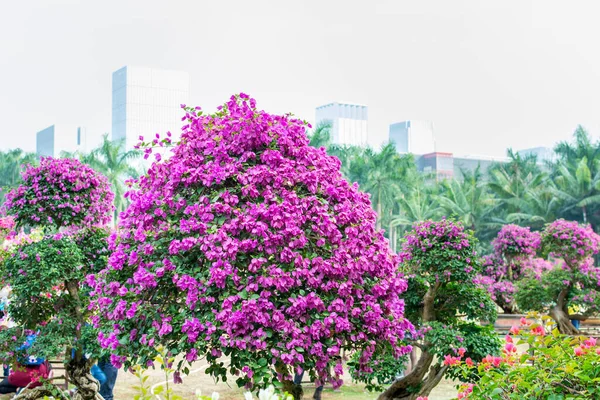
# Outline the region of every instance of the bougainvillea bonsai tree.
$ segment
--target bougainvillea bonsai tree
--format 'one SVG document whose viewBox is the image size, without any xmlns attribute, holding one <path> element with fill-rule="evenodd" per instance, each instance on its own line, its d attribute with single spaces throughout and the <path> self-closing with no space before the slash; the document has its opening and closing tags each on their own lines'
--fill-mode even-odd
<svg viewBox="0 0 600 400">
<path fill-rule="evenodd" d="M 522 280 L 518 285 L 516 299 L 520 309 L 527 311 L 547 311 L 556 322 L 561 333 L 568 334 L 575 334 L 579 332 L 570 321 L 586 319 L 600 311 L 600 269 L 594 265 L 593 256 L 599 252 L 600 238 L 589 225 L 582 225 L 575 222 L 559 219 L 547 225 L 541 235 L 542 251 L 544 256 L 554 260 L 554 268 L 541 274 L 541 280 L 534 277 Z M 582 313 L 571 314 L 569 309 L 575 308 L 581 309 Z"/>
<path fill-rule="evenodd" d="M 525 227 L 509 224 L 502 227 L 497 236 L 492 242 L 494 253 L 484 257 L 482 275 L 476 279 L 487 288 L 496 304 L 502 308 L 505 313 L 509 314 L 517 312 L 517 306 L 514 296 L 516 290 L 515 283 L 526 276 L 541 274 L 540 269 L 546 268 L 547 264 L 543 259 L 535 259 L 536 252 L 540 245 L 540 235 L 536 232 L 531 232 L 529 227 Z"/>
<path fill-rule="evenodd" d="M 408 289 L 405 295 L 406 307 L 406 315 L 415 325 L 418 330 L 411 342 L 421 350 L 421 355 L 411 371 L 402 378 L 396 381 L 384 392 L 380 395 L 379 400 L 404 399 L 414 400 L 420 396 L 427 396 L 446 374 L 448 367 L 442 363 L 446 354 L 463 354 L 478 361 L 488 354 L 499 351 L 499 340 L 490 326 L 482 327 L 477 324 L 479 320 L 495 321 L 496 308 L 488 292 L 475 282 L 476 275 L 481 272 L 481 262 L 475 250 L 476 244 L 472 232 L 465 230 L 462 224 L 447 220 L 437 222 L 429 221 L 416 224 L 413 229 L 405 235 L 401 256 L 400 268 L 408 280 Z"/>
<path fill-rule="evenodd" d="M 406 288 L 406 282 L 397 271 L 398 256 L 392 254 L 381 232 L 375 230 L 375 216 L 367 196 L 341 177 L 339 160 L 307 145 L 306 124 L 289 116 L 271 115 L 257 109 L 254 100 L 243 94 L 232 97 L 215 115 L 205 115 L 198 109 L 187 108 L 181 141 L 174 146 L 170 158 L 154 162 L 147 174 L 138 181 L 138 190 L 129 193 L 131 204 L 121 216 L 118 233 L 109 240 L 112 250 L 107 271 L 89 279 L 95 284 L 94 299 L 107 323 L 99 336 L 101 345 L 111 350 L 114 365 L 145 364 L 156 357 L 156 345 L 162 345 L 173 356 L 184 356 L 176 371 L 187 373 L 186 365 L 204 356 L 209 364 L 206 373 L 226 381 L 228 372 L 237 376 L 237 385 L 255 389 L 281 383 L 284 390 L 300 397 L 291 377 L 301 369 L 319 384 L 329 381 L 336 387 L 342 384 L 342 350 L 362 352 L 361 365 L 365 367 L 379 346 L 388 346 L 397 358 L 411 350 L 402 341 L 412 326 L 404 317 L 404 303 L 399 296 Z"/>
<path fill-rule="evenodd" d="M 66 357 L 66 370 L 72 383 L 78 387 L 74 399 L 96 399 L 99 383 L 89 374 L 92 360 L 84 355 L 98 349 L 95 332 L 90 324 L 89 288 L 85 283 L 85 276 L 106 268 L 107 257 L 107 239 L 109 232 L 105 227 L 111 220 L 113 195 L 105 178 L 77 160 L 42 158 L 39 167 L 28 167 L 23 176 L 23 184 L 7 195 L 6 210 L 14 219 L 17 228 L 41 228 L 41 235 L 22 236 L 9 245 L 8 254 L 1 262 L 1 274 L 12 289 L 8 311 L 17 326 L 0 332 L 0 356 L 3 362 L 11 365 L 30 354 L 43 358 Z M 49 381 L 42 386 L 24 392 L 16 398 L 31 399 L 47 396 L 64 397 Z M 21 348 L 27 337 L 33 334 L 37 336 L 33 345 L 25 350 Z"/>
</svg>

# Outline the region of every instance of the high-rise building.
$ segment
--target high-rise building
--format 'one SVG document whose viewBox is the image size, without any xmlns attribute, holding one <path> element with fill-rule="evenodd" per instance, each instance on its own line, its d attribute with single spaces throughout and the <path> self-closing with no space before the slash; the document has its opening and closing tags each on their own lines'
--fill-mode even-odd
<svg viewBox="0 0 600 400">
<path fill-rule="evenodd" d="M 316 124 L 327 121 L 331 123 L 331 139 L 334 144 L 363 146 L 368 144 L 368 107 L 364 105 L 352 104 L 348 103 L 334 102 L 316 108 Z"/>
<path fill-rule="evenodd" d="M 509 158 L 499 157 L 477 156 L 456 156 L 451 153 L 433 152 L 416 157 L 416 163 L 418 170 L 434 176 L 438 179 L 443 178 L 454 178 L 460 180 L 464 179 L 464 173 L 471 173 L 479 169 L 485 178 L 490 167 L 495 164 L 508 162 Z"/>
<path fill-rule="evenodd" d="M 422 121 L 414 121 L 410 120 L 391 124 L 389 130 L 389 140 L 396 145 L 396 150 L 400 153 L 411 153 L 417 155 L 429 154 L 435 152 L 434 129 L 432 122 Z"/>
<path fill-rule="evenodd" d="M 39 157 L 60 157 L 62 152 L 89 152 L 88 144 L 87 131 L 85 128 L 76 126 L 57 124 L 48 127 L 36 133 L 36 152 Z"/>
<path fill-rule="evenodd" d="M 525 156 L 535 155 L 538 163 L 542 163 L 546 161 L 551 161 L 555 160 L 556 155 L 552 149 L 547 147 L 535 147 L 517 151 L 518 155 Z"/>
<path fill-rule="evenodd" d="M 157 132 L 162 136 L 171 131 L 173 141 L 180 137 L 183 112 L 180 104 L 187 104 L 189 100 L 189 76 L 188 72 L 160 70 L 151 68 L 126 66 L 112 73 L 112 140 L 125 140 L 125 147 L 128 151 L 139 142 L 139 136 L 152 139 Z"/>
<path fill-rule="evenodd" d="M 416 161 L 418 170 L 428 174 L 432 174 L 438 179 L 451 179 L 454 175 L 454 159 L 452 153 L 435 152 L 422 155 Z"/>
<path fill-rule="evenodd" d="M 466 155 L 462 156 L 454 156 L 454 177 L 459 180 L 463 179 L 463 172 L 475 172 L 479 167 L 479 171 L 483 174 L 484 180 L 487 176 L 488 170 L 495 164 L 500 164 L 509 162 L 510 160 L 505 157 L 495 157 L 480 155 Z"/>
</svg>

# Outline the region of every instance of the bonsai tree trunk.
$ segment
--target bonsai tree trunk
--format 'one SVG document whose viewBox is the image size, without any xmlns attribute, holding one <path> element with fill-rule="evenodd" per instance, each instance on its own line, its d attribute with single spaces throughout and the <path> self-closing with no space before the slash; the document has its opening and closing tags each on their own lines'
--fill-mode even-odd
<svg viewBox="0 0 600 400">
<path fill-rule="evenodd" d="M 74 400 L 90 400 L 103 399 L 98 393 L 100 389 L 100 384 L 92 375 L 90 370 L 92 365 L 91 360 L 82 359 L 78 362 L 74 357 L 66 364 L 66 370 L 71 382 L 78 388 L 72 398 Z"/>
<path fill-rule="evenodd" d="M 569 315 L 567 308 L 566 300 L 568 293 L 570 289 L 570 285 L 561 290 L 558 296 L 556 304 L 550 311 L 550 315 L 554 320 L 557 324 L 560 333 L 570 335 L 576 335 L 580 333 L 578 329 L 574 327 L 570 320 Z"/>
<path fill-rule="evenodd" d="M 434 358 L 433 354 L 426 351 L 423 351 L 416 365 L 409 374 L 396 381 L 384 392 L 378 397 L 378 400 L 414 400 L 421 395 L 420 390 L 418 394 L 414 390 L 420 386 Z M 431 391 L 435 385 L 434 385 L 428 390 Z"/>
<path fill-rule="evenodd" d="M 85 358 L 82 346 L 79 344 L 73 353 L 71 350 L 71 358 L 65 367 L 67 373 L 71 381 L 78 388 L 72 400 L 93 400 L 99 398 L 103 398 L 99 395 L 100 383 L 92 376 L 91 371 L 92 361 Z M 75 316 L 79 322 L 79 326 L 84 326 L 86 319 L 82 310 L 81 300 L 79 294 L 79 283 L 75 281 L 66 281 L 65 286 L 73 299 Z M 81 332 L 78 328 L 76 332 L 76 343 L 79 343 L 81 338 Z"/>
<path fill-rule="evenodd" d="M 514 261 L 514 257 L 510 256 L 511 257 L 507 256 L 506 258 L 507 262 L 507 279 L 512 282 L 513 280 L 513 273 Z"/>
<path fill-rule="evenodd" d="M 395 382 L 384 392 L 378 398 L 378 400 L 414 400 L 420 396 L 426 396 L 439 382 L 445 373 L 445 369 L 437 364 L 430 368 L 435 356 L 427 350 L 428 346 L 427 343 L 423 348 L 418 361 L 413 367 L 410 373 Z M 435 320 L 434 300 L 441 283 L 437 282 L 434 286 L 430 286 L 423 299 L 422 320 L 424 324 Z M 429 371 L 429 373 L 424 381 L 425 376 Z"/>
<path fill-rule="evenodd" d="M 431 392 L 439 383 L 443 377 L 448 367 L 446 366 L 441 366 L 440 364 L 436 364 L 431 367 L 427 376 L 427 378 L 423 383 L 418 395 L 421 396 L 428 396 Z"/>
<path fill-rule="evenodd" d="M 290 374 L 287 366 L 279 360 L 275 363 L 275 368 L 278 373 L 282 375 L 282 381 L 283 391 L 293 396 L 294 400 L 299 400 L 303 398 L 303 390 L 301 385 L 296 385 L 293 380 L 289 379 Z"/>
</svg>

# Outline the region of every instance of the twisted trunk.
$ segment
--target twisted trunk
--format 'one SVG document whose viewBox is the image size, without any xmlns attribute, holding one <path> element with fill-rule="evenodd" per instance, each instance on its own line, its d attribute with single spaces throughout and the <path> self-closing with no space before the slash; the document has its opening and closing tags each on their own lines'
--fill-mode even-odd
<svg viewBox="0 0 600 400">
<path fill-rule="evenodd" d="M 296 385 L 293 381 L 289 379 L 291 375 L 290 374 L 288 368 L 282 361 L 278 360 L 275 365 L 275 369 L 278 373 L 282 375 L 282 386 L 283 391 L 293 396 L 294 400 L 299 400 L 303 398 L 303 390 L 301 385 Z"/>
<path fill-rule="evenodd" d="M 65 368 L 70 380 L 77 388 L 77 390 L 71 399 L 76 400 L 88 400 L 103 399 L 98 393 L 100 389 L 100 383 L 92 376 L 91 371 L 92 361 L 85 358 L 83 353 L 83 349 L 81 345 L 76 346 L 74 355 L 68 354 L 71 358 L 66 365 Z M 73 299 L 75 307 L 74 312 L 80 327 L 84 325 L 86 321 L 82 308 L 83 308 L 79 292 L 79 282 L 75 281 L 66 281 L 65 286 Z M 76 331 L 76 343 L 80 343 L 81 337 L 81 331 L 78 327 Z"/>
<path fill-rule="evenodd" d="M 554 320 L 557 324 L 560 333 L 570 335 L 576 335 L 580 333 L 578 329 L 573 326 L 569 317 L 566 301 L 570 289 L 570 285 L 561 290 L 557 299 L 556 305 L 551 309 L 549 314 Z"/>
<path fill-rule="evenodd" d="M 420 396 L 427 396 L 442 378 L 447 368 L 439 366 L 438 364 L 431 366 L 434 359 L 434 355 L 428 351 L 427 345 L 423 347 L 422 352 L 416 365 L 412 368 L 411 372 L 402 378 L 396 381 L 384 392 L 378 398 L 378 400 L 414 400 Z M 438 290 L 441 286 L 441 282 L 436 282 L 434 285 L 429 287 L 423 299 L 422 320 L 424 324 L 435 320 L 434 301 Z"/>
<path fill-rule="evenodd" d="M 396 381 L 384 392 L 378 397 L 378 400 L 413 400 L 420 396 L 420 390 L 416 393 L 415 389 L 420 387 L 423 380 L 429 369 L 435 356 L 427 351 L 423 351 L 416 365 L 409 374 Z"/>
<path fill-rule="evenodd" d="M 103 399 L 98 393 L 100 389 L 100 384 L 92 375 L 90 370 L 93 362 L 82 358 L 80 362 L 75 359 L 71 359 L 66 366 L 66 370 L 70 380 L 78 389 L 72 397 L 73 400 L 88 400 Z"/>
<path fill-rule="evenodd" d="M 443 377 L 448 367 L 437 364 L 430 368 L 427 378 L 423 384 L 419 392 L 419 396 L 427 397 L 431 392 L 439 383 Z"/>
</svg>

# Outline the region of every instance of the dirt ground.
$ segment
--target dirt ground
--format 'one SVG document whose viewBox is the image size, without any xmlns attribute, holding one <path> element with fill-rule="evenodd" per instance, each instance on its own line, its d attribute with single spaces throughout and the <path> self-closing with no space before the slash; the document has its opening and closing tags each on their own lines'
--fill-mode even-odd
<svg viewBox="0 0 600 400">
<path fill-rule="evenodd" d="M 175 393 L 187 400 L 196 400 L 195 393 L 197 389 L 201 390 L 202 394 L 210 396 L 214 390 L 220 393 L 220 400 L 243 400 L 243 391 L 235 386 L 234 378 L 230 380 L 230 385 L 222 382 L 215 383 L 212 377 L 205 375 L 202 362 L 193 366 L 191 375 L 183 378 L 183 384 L 176 385 L 168 384 L 174 389 Z M 330 400 L 353 399 L 375 400 L 378 393 L 371 393 L 364 390 L 364 386 L 351 383 L 350 377 L 346 376 L 344 386 L 339 390 L 334 391 L 331 387 L 326 387 L 323 392 L 323 400 Z M 115 400 L 132 400 L 136 392 L 132 387 L 139 384 L 139 380 L 134 375 L 119 371 L 115 392 Z M 430 400 L 449 400 L 456 397 L 455 383 L 450 381 L 442 381 L 429 397 Z M 163 373 L 159 370 L 155 370 L 148 373 L 150 377 L 147 382 L 148 387 L 165 381 Z M 305 399 L 311 399 L 315 389 L 314 385 L 308 384 L 305 387 Z"/>
<path fill-rule="evenodd" d="M 173 388 L 175 393 L 181 396 L 186 400 L 196 400 L 195 392 L 199 388 L 204 395 L 210 395 L 215 391 L 220 394 L 220 400 L 244 400 L 243 391 L 235 386 L 234 379 L 230 380 L 231 385 L 221 382 L 215 383 L 213 378 L 205 374 L 203 362 L 192 365 L 191 374 L 183 379 L 183 384 L 174 385 L 171 381 L 168 386 Z M 327 400 L 340 400 L 344 399 L 355 400 L 375 400 L 379 394 L 365 391 L 364 386 L 352 383 L 349 376 L 344 376 L 345 383 L 341 389 L 334 391 L 330 386 L 324 389 L 322 399 Z M 140 384 L 139 379 L 134 375 L 120 370 L 115 389 L 115 400 L 132 400 L 138 392 L 133 387 Z M 449 400 L 455 398 L 457 393 L 454 382 L 443 380 L 429 396 L 429 400 Z M 159 369 L 147 371 L 149 377 L 145 384 L 148 388 L 154 385 L 164 385 L 165 378 L 164 373 Z M 305 384 L 305 400 L 311 399 L 315 389 L 313 384 Z M 13 395 L 0 395 L 0 400 L 6 400 L 11 399 Z"/>
</svg>

